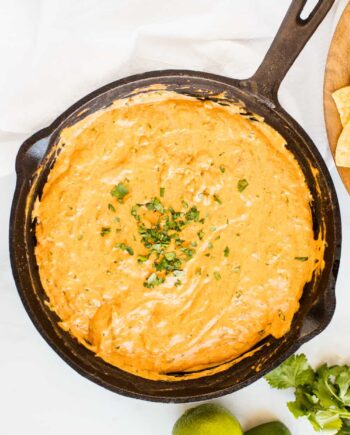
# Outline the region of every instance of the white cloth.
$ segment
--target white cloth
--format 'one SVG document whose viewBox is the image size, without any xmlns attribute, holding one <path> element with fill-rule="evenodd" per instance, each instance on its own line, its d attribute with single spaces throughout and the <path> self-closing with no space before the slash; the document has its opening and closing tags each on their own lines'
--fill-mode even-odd
<svg viewBox="0 0 350 435">
<path fill-rule="evenodd" d="M 15 181 L 14 163 L 17 150 L 25 138 L 54 120 L 61 112 L 78 99 L 96 88 L 124 76 L 154 69 L 180 68 L 202 70 L 238 78 L 248 77 L 254 72 L 275 34 L 289 4 L 289 0 L 17 0 L 0 0 L 0 197 L 1 201 L 0 226 L 0 363 L 1 406 L 0 432 L 9 435 L 27 434 L 44 435 L 73 434 L 170 435 L 173 423 L 189 405 L 171 405 L 147 403 L 118 396 L 82 378 L 65 364 L 46 344 L 33 327 L 21 304 L 11 275 L 8 251 L 8 219 Z M 350 362 L 348 310 L 350 303 L 347 275 L 350 262 L 350 202 L 330 156 L 325 132 L 322 107 L 322 90 L 325 59 L 334 27 L 347 1 L 337 0 L 334 7 L 298 59 L 282 85 L 280 96 L 281 103 L 301 124 L 314 140 L 326 161 L 336 185 L 343 217 L 343 250 L 337 288 L 338 307 L 332 322 L 326 331 L 303 347 L 313 365 L 325 361 L 341 363 Z M 271 390 L 263 379 L 241 391 L 217 400 L 235 413 L 245 428 L 272 419 L 282 419 L 295 435 L 306 435 L 314 433 L 308 422 L 293 419 L 285 404 L 291 393 Z"/>
</svg>

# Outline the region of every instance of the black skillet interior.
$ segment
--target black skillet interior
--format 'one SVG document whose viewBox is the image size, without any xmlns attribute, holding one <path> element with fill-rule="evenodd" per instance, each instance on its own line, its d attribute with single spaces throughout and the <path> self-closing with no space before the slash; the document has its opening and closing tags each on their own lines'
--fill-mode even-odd
<svg viewBox="0 0 350 435">
<path fill-rule="evenodd" d="M 13 272 L 19 293 L 30 317 L 41 334 L 54 350 L 80 374 L 111 390 L 128 396 L 150 400 L 168 402 L 181 402 L 201 400 L 219 396 L 239 389 L 251 383 L 276 366 L 298 348 L 301 344 L 320 332 L 327 326 L 333 314 L 335 306 L 334 289 L 340 255 L 340 217 L 337 199 L 331 179 L 323 161 L 314 145 L 302 129 L 279 105 L 276 97 L 267 94 L 273 88 L 260 86 L 254 77 L 247 81 L 238 81 L 210 74 L 190 71 L 162 71 L 142 74 L 117 81 L 94 92 L 71 107 L 49 127 L 40 131 L 26 141 L 19 151 L 16 164 L 17 176 L 17 185 L 12 208 L 10 227 L 10 250 Z M 305 286 L 300 308 L 296 314 L 290 332 L 280 340 L 269 337 L 262 342 L 254 354 L 242 360 L 223 372 L 191 380 L 171 382 L 147 380 L 125 372 L 106 363 L 85 348 L 57 325 L 59 318 L 47 308 L 45 293 L 40 282 L 34 252 L 35 241 L 34 224 L 31 217 L 34 199 L 40 195 L 55 157 L 48 152 L 57 142 L 60 131 L 88 114 L 111 104 L 114 100 L 126 97 L 136 90 L 153 84 L 161 84 L 176 92 L 189 94 L 201 98 L 210 98 L 224 91 L 226 100 L 243 102 L 249 112 L 259 114 L 286 139 L 289 148 L 300 164 L 313 197 L 311 205 L 315 235 L 323 234 L 327 244 L 325 255 L 325 266 L 322 273 Z M 295 0 L 292 5 L 300 4 L 300 0 Z"/>
</svg>

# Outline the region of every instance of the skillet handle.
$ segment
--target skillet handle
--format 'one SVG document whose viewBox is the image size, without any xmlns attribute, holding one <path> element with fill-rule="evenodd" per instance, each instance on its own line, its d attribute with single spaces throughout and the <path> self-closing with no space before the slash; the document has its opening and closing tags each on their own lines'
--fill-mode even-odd
<svg viewBox="0 0 350 435">
<path fill-rule="evenodd" d="M 262 95 L 272 100 L 277 102 L 277 93 L 280 85 L 285 76 L 297 57 L 326 15 L 332 6 L 335 0 L 319 0 L 313 11 L 311 13 L 308 18 L 304 19 L 300 16 L 303 10 L 307 0 L 293 0 L 280 27 L 275 38 L 272 43 L 260 66 L 253 76 L 248 81 L 248 85 L 254 93 Z"/>
<path fill-rule="evenodd" d="M 48 129 L 43 129 L 36 133 L 24 142 L 20 148 L 16 160 L 16 171 L 19 176 L 29 177 L 33 175 L 39 166 L 46 152 L 49 145 L 51 135 Z"/>
</svg>

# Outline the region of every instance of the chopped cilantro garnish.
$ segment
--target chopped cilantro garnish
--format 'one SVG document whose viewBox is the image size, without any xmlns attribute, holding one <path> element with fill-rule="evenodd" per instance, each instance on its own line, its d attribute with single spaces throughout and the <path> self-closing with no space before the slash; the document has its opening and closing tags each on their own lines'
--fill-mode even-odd
<svg viewBox="0 0 350 435">
<path fill-rule="evenodd" d="M 155 272 L 151 274 L 143 284 L 145 288 L 153 288 L 161 284 L 166 280 L 164 279 L 166 278 L 158 276 Z"/>
<path fill-rule="evenodd" d="M 184 200 L 182 200 L 182 204 L 185 209 L 187 209 L 189 207 L 188 203 Z"/>
<path fill-rule="evenodd" d="M 227 257 L 229 256 L 230 250 L 228 246 L 226 246 L 224 250 L 224 256 Z"/>
<path fill-rule="evenodd" d="M 151 202 L 147 203 L 146 206 L 147 209 L 152 211 L 156 211 L 160 213 L 164 213 L 164 207 L 159 199 L 155 197 L 155 198 L 152 199 Z"/>
<path fill-rule="evenodd" d="M 189 211 L 185 214 L 185 219 L 188 221 L 193 221 L 197 222 L 199 219 L 200 214 L 197 208 L 198 207 L 192 206 Z"/>
<path fill-rule="evenodd" d="M 195 252 L 196 251 L 190 248 L 182 248 L 181 251 L 184 252 L 187 257 L 187 259 L 188 259 L 192 258 Z"/>
<path fill-rule="evenodd" d="M 149 254 L 145 255 L 139 255 L 137 261 L 139 262 L 137 263 L 142 263 L 146 262 L 149 258 Z"/>
<path fill-rule="evenodd" d="M 303 262 L 307 261 L 309 257 L 294 257 L 294 259 L 299 261 Z"/>
<path fill-rule="evenodd" d="M 114 206 L 110 203 L 108 205 L 108 209 L 113 212 L 116 212 L 116 210 Z"/>
<path fill-rule="evenodd" d="M 281 320 L 284 321 L 286 320 L 286 318 L 284 314 L 280 308 L 278 311 L 278 315 Z"/>
<path fill-rule="evenodd" d="M 222 165 L 221 164 L 219 168 L 222 173 L 225 173 L 225 169 L 226 170 L 224 166 Z"/>
<path fill-rule="evenodd" d="M 174 285 L 176 286 L 180 286 L 182 284 L 181 280 L 177 279 Z"/>
<path fill-rule="evenodd" d="M 197 234 L 200 240 L 202 240 L 204 236 L 204 232 L 201 230 L 197 232 Z"/>
<path fill-rule="evenodd" d="M 240 179 L 237 184 L 237 188 L 239 192 L 243 192 L 245 190 L 249 183 L 248 182 L 246 179 Z"/>
<path fill-rule="evenodd" d="M 219 195 L 214 194 L 213 197 L 216 203 L 217 201 L 218 204 L 222 204 L 222 203 L 221 199 L 217 196 Z"/>
<path fill-rule="evenodd" d="M 165 270 L 167 272 L 172 272 L 176 270 L 180 270 L 182 265 L 182 263 L 181 259 L 177 257 L 175 253 L 167 253 L 158 261 L 154 263 L 156 270 L 161 271 Z M 170 256 L 169 254 L 174 254 Z"/>
<path fill-rule="evenodd" d="M 160 197 L 164 197 L 165 189 L 164 187 L 160 187 Z"/>
<path fill-rule="evenodd" d="M 219 272 L 215 271 L 214 271 L 213 276 L 214 274 L 214 278 L 217 280 L 220 280 L 221 278 L 221 274 Z"/>
<path fill-rule="evenodd" d="M 119 183 L 115 186 L 110 193 L 111 193 L 112 196 L 117 198 L 118 200 L 118 202 L 122 203 L 124 198 L 129 192 L 129 188 L 125 184 Z"/>
<path fill-rule="evenodd" d="M 134 255 L 134 250 L 130 247 L 124 243 L 118 243 L 114 246 L 117 248 L 121 250 L 123 250 L 129 253 L 129 255 Z"/>
<path fill-rule="evenodd" d="M 111 232 L 111 228 L 109 227 L 102 227 L 100 234 L 103 237 Z"/>
<path fill-rule="evenodd" d="M 180 237 L 182 230 L 193 222 L 200 222 L 200 213 L 196 206 L 190 207 L 184 200 L 182 206 L 188 211 L 176 211 L 171 207 L 165 208 L 159 198 L 155 197 L 150 202 L 143 204 L 137 204 L 131 208 L 131 215 L 135 218 L 142 243 L 147 250 L 147 254 L 138 256 L 138 262 L 143 263 L 152 257 L 152 265 L 155 271 L 150 275 L 144 283 L 145 287 L 151 288 L 165 281 L 166 276 L 171 273 L 175 275 L 182 272 L 183 263 L 192 258 L 195 253 L 196 242 L 192 242 L 189 247 L 185 240 Z M 154 211 L 159 213 L 155 222 L 142 219 L 143 214 L 138 212 L 141 207 L 145 207 L 147 210 Z M 197 232 L 198 236 L 202 237 L 203 233 Z M 159 194 L 165 194 L 162 189 Z M 159 276 L 157 272 L 163 272 Z"/>
<path fill-rule="evenodd" d="M 213 247 L 213 245 L 210 241 L 207 246 L 209 248 L 207 249 L 212 249 Z"/>
</svg>

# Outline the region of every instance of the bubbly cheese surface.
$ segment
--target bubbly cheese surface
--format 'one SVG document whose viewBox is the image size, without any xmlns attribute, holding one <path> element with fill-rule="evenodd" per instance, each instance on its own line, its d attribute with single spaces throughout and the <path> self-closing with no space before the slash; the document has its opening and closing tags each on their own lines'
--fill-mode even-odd
<svg viewBox="0 0 350 435">
<path fill-rule="evenodd" d="M 252 119 L 235 106 L 223 106 L 214 102 L 204 102 L 170 92 L 160 91 L 118 101 L 106 110 L 94 113 L 62 131 L 59 146 L 61 150 L 45 184 L 41 200 L 35 205 L 37 247 L 35 251 L 41 280 L 51 307 L 61 319 L 61 326 L 97 355 L 113 365 L 147 378 L 166 379 L 168 374 L 206 369 L 234 360 L 270 334 L 278 338 L 288 332 L 305 284 L 322 263 L 323 243 L 314 239 L 309 203 L 311 196 L 300 167 L 281 136 L 264 122 Z"/>
</svg>

